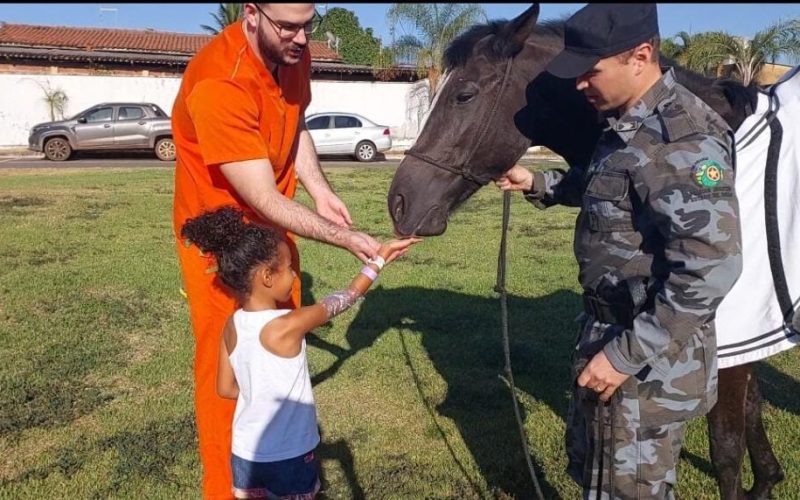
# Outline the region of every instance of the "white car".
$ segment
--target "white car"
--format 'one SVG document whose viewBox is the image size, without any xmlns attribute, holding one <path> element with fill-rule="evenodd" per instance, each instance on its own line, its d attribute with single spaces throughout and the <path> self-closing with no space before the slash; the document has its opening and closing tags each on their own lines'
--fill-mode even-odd
<svg viewBox="0 0 800 500">
<path fill-rule="evenodd" d="M 390 149 L 392 145 L 391 135 L 389 127 L 376 124 L 360 115 L 351 113 L 318 113 L 306 117 L 306 125 L 314 142 L 316 150 L 319 155 L 327 155 L 344 154 L 354 156 L 357 160 L 366 162 L 375 160 L 376 154 Z"/>
</svg>

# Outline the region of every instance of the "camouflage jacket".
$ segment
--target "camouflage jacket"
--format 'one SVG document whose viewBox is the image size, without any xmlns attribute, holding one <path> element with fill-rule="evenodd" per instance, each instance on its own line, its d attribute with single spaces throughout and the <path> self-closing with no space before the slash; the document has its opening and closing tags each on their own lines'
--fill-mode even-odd
<svg viewBox="0 0 800 500">
<path fill-rule="evenodd" d="M 659 379 L 668 387 L 670 378 L 691 375 L 698 387 L 674 387 L 675 393 L 688 392 L 697 410 L 706 410 L 716 402 L 716 340 L 712 322 L 716 308 L 741 273 L 741 243 L 737 199 L 734 192 L 733 135 L 723 118 L 676 81 L 671 68 L 646 94 L 619 119 L 611 118 L 599 140 L 588 168 L 572 168 L 567 172 L 555 170 L 534 173 L 534 189 L 525 196 L 541 209 L 557 203 L 581 208 L 576 225 L 573 248 L 579 264 L 579 280 L 585 291 L 597 293 L 623 286 L 631 280 L 647 278 L 651 301 L 634 317 L 632 323 L 602 347 L 615 369 L 633 376 L 649 366 L 654 373 L 646 380 Z M 685 360 L 695 343 L 700 350 Z"/>
</svg>

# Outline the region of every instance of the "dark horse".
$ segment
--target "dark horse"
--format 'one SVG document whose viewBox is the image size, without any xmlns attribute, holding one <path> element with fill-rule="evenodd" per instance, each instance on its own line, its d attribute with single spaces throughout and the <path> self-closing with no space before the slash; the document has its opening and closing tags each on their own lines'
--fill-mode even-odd
<svg viewBox="0 0 800 500">
<path fill-rule="evenodd" d="M 445 53 L 446 74 L 435 98 L 424 129 L 396 171 L 388 197 L 389 209 L 397 234 L 430 236 L 442 234 L 446 228 L 448 216 L 481 187 L 511 168 L 531 145 L 543 145 L 562 156 L 569 165 L 584 165 L 588 163 L 601 130 L 598 114 L 575 88 L 575 81 L 558 79 L 542 71 L 563 46 L 563 21 L 552 21 L 537 25 L 538 3 L 516 18 L 475 26 L 451 43 Z M 722 499 L 766 498 L 784 475 L 765 433 L 760 407 L 760 391 L 751 363 L 719 370 L 719 401 L 707 417 L 711 454 Z M 758 90 L 753 86 L 747 87 L 730 80 L 712 80 L 672 64 L 678 81 L 710 105 L 736 130 L 756 107 Z M 754 476 L 754 486 L 745 494 L 741 482 L 741 467 L 745 449 L 749 452 Z"/>
</svg>

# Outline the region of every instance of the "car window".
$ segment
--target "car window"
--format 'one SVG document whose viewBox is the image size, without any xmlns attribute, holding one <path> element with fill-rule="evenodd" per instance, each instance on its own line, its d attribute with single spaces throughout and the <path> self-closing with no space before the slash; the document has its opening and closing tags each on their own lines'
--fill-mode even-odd
<svg viewBox="0 0 800 500">
<path fill-rule="evenodd" d="M 335 116 L 334 119 L 335 124 L 335 128 L 354 128 L 362 126 L 361 122 L 357 118 L 350 116 Z"/>
<path fill-rule="evenodd" d="M 87 123 L 111 121 L 113 113 L 113 108 L 109 107 L 103 107 L 95 110 L 86 115 L 85 115 Z"/>
<path fill-rule="evenodd" d="M 166 113 L 158 106 L 154 104 L 149 106 L 149 107 L 152 111 L 155 117 L 163 118 L 167 117 Z"/>
<path fill-rule="evenodd" d="M 144 112 L 142 108 L 138 107 L 120 107 L 119 112 L 118 120 L 136 120 L 140 119 L 144 117 Z"/>
<path fill-rule="evenodd" d="M 329 116 L 320 116 L 314 118 L 307 122 L 307 129 L 310 130 L 324 129 L 329 127 Z"/>
</svg>

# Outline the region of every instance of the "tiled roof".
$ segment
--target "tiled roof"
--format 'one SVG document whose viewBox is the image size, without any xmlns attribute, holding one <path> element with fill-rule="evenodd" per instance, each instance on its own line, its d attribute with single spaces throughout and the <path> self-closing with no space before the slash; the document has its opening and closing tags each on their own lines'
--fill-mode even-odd
<svg viewBox="0 0 800 500">
<path fill-rule="evenodd" d="M 151 30 L 137 30 L 33 25 L 2 23 L 0 27 L 0 46 L 12 46 L 38 48 L 55 48 L 76 49 L 88 51 L 123 51 L 156 54 L 181 54 L 190 55 L 195 53 L 212 39 L 212 35 L 166 32 Z M 341 57 L 323 41 L 311 41 L 309 45 L 312 60 L 321 61 L 341 61 Z"/>
</svg>

